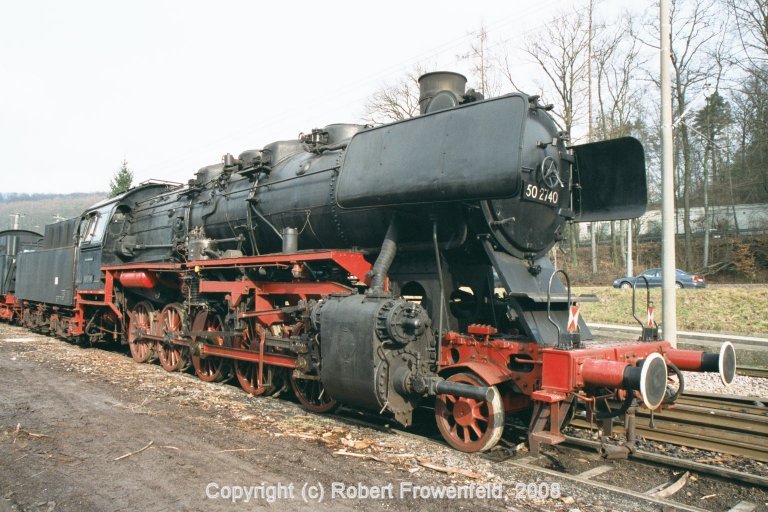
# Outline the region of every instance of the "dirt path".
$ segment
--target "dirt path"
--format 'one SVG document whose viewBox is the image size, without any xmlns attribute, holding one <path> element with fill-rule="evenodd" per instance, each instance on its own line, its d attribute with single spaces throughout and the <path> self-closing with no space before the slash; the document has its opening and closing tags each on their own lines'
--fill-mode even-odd
<svg viewBox="0 0 768 512">
<path fill-rule="evenodd" d="M 337 510 L 575 510 L 632 510 L 638 506 L 622 496 L 609 496 L 578 488 L 563 480 L 560 499 L 521 499 L 515 496 L 516 483 L 541 482 L 541 476 L 511 465 L 493 463 L 477 455 L 466 455 L 416 436 L 397 435 L 361 426 L 339 418 L 310 415 L 289 400 L 251 397 L 235 386 L 203 383 L 191 374 L 169 374 L 156 365 L 138 365 L 122 352 L 82 348 L 0 323 L 0 512 L 13 511 L 193 510 L 318 509 L 317 503 L 305 503 L 301 492 L 305 485 L 324 489 L 321 508 Z M 484 486 L 501 494 L 490 498 L 454 499 L 400 495 L 403 486 L 422 486 L 478 488 Z M 234 503 L 228 493 L 236 486 L 253 487 L 254 496 Z M 350 499 L 359 484 L 382 495 L 377 499 Z M 345 495 L 330 497 L 334 484 L 345 485 Z"/>
</svg>

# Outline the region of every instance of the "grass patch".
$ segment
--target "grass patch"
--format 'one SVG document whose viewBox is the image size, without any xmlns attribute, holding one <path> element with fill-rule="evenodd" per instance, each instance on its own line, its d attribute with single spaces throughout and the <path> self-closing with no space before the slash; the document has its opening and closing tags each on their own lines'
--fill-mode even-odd
<svg viewBox="0 0 768 512">
<path fill-rule="evenodd" d="M 755 336 L 768 337 L 768 286 L 752 287 L 727 287 L 723 286 L 697 290 L 677 290 L 677 326 L 679 330 L 719 332 Z M 603 287 L 574 287 L 574 294 L 593 294 L 598 296 L 599 302 L 581 304 L 581 312 L 587 322 L 611 323 L 629 325 L 637 325 L 631 315 L 632 291 Z M 663 322 L 661 302 L 661 288 L 651 288 L 651 300 L 654 304 L 654 316 L 658 322 Z M 645 302 L 646 291 L 637 289 L 637 317 L 646 322 Z"/>
</svg>

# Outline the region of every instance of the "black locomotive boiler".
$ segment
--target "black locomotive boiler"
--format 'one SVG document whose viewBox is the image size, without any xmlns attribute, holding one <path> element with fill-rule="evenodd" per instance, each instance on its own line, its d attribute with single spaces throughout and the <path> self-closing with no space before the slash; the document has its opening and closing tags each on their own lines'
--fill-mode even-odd
<svg viewBox="0 0 768 512">
<path fill-rule="evenodd" d="M 637 397 L 650 409 L 671 401 L 667 370 L 719 371 L 725 384 L 734 379 L 734 348 L 727 342 L 718 354 L 677 350 L 654 335 L 641 342 L 594 346 L 587 325 L 576 315 L 570 291 L 547 256 L 569 222 L 634 218 L 644 213 L 647 200 L 643 147 L 632 137 L 573 146 L 537 97 L 516 93 L 486 100 L 466 87 L 464 76 L 442 71 L 421 76 L 420 116 L 379 127 L 335 124 L 233 156 L 199 170 L 187 185 L 151 181 L 91 208 L 79 218 L 49 229 L 50 233 L 70 229 L 73 236 L 17 255 L 17 287 L 3 315 L 64 337 L 121 340 L 139 363 L 157 360 L 168 371 L 184 371 L 191 365 L 202 380 L 221 381 L 236 377 L 243 389 L 258 396 L 290 385 L 305 408 L 320 413 L 342 404 L 390 416 L 407 427 L 418 404 L 434 401 L 437 425 L 448 443 L 462 451 L 488 450 L 500 439 L 507 415 L 530 416 L 530 448 L 562 441 L 560 430 L 577 401 L 593 409 L 598 398 L 618 394 L 629 407 Z M 56 250 L 63 269 L 74 269 L 67 283 L 57 266 L 41 264 Z M 496 293 L 495 275 L 505 291 Z M 72 293 L 53 293 L 67 285 Z"/>
</svg>

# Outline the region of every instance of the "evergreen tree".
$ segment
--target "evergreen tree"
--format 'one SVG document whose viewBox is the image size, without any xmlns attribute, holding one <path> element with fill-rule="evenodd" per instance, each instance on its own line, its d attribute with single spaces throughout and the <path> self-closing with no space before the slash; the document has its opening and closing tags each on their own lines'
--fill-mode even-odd
<svg viewBox="0 0 768 512">
<path fill-rule="evenodd" d="M 133 172 L 128 168 L 127 161 L 124 159 L 120 168 L 113 176 L 110 182 L 110 190 L 109 197 L 115 197 L 125 192 L 131 188 L 133 179 Z"/>
<path fill-rule="evenodd" d="M 706 105 L 695 113 L 694 124 L 698 134 L 703 137 L 702 144 L 708 172 L 711 175 L 713 186 L 724 180 L 722 174 L 722 155 L 725 144 L 723 138 L 733 122 L 730 103 L 716 91 L 706 98 Z"/>
</svg>

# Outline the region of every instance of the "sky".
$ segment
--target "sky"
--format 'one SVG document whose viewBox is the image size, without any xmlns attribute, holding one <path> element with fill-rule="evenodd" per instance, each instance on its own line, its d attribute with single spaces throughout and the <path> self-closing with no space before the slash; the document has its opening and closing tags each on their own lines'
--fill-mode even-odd
<svg viewBox="0 0 768 512">
<path fill-rule="evenodd" d="M 0 192 L 59 193 L 105 191 L 124 158 L 134 173 L 134 184 L 151 178 L 185 182 L 202 166 L 220 162 L 223 154 L 258 148 L 277 140 L 295 139 L 299 133 L 336 122 L 361 122 L 365 101 L 386 83 L 395 83 L 420 62 L 432 68 L 470 74 L 468 60 L 457 57 L 467 51 L 482 23 L 492 39 L 520 40 L 535 33 L 551 16 L 580 3 L 568 0 L 512 1 L 386 1 L 267 2 L 226 0 L 216 2 L 155 0 L 91 1 L 0 0 Z M 522 74 L 517 85 L 533 87 L 531 64 L 521 55 L 513 56 Z"/>
</svg>

